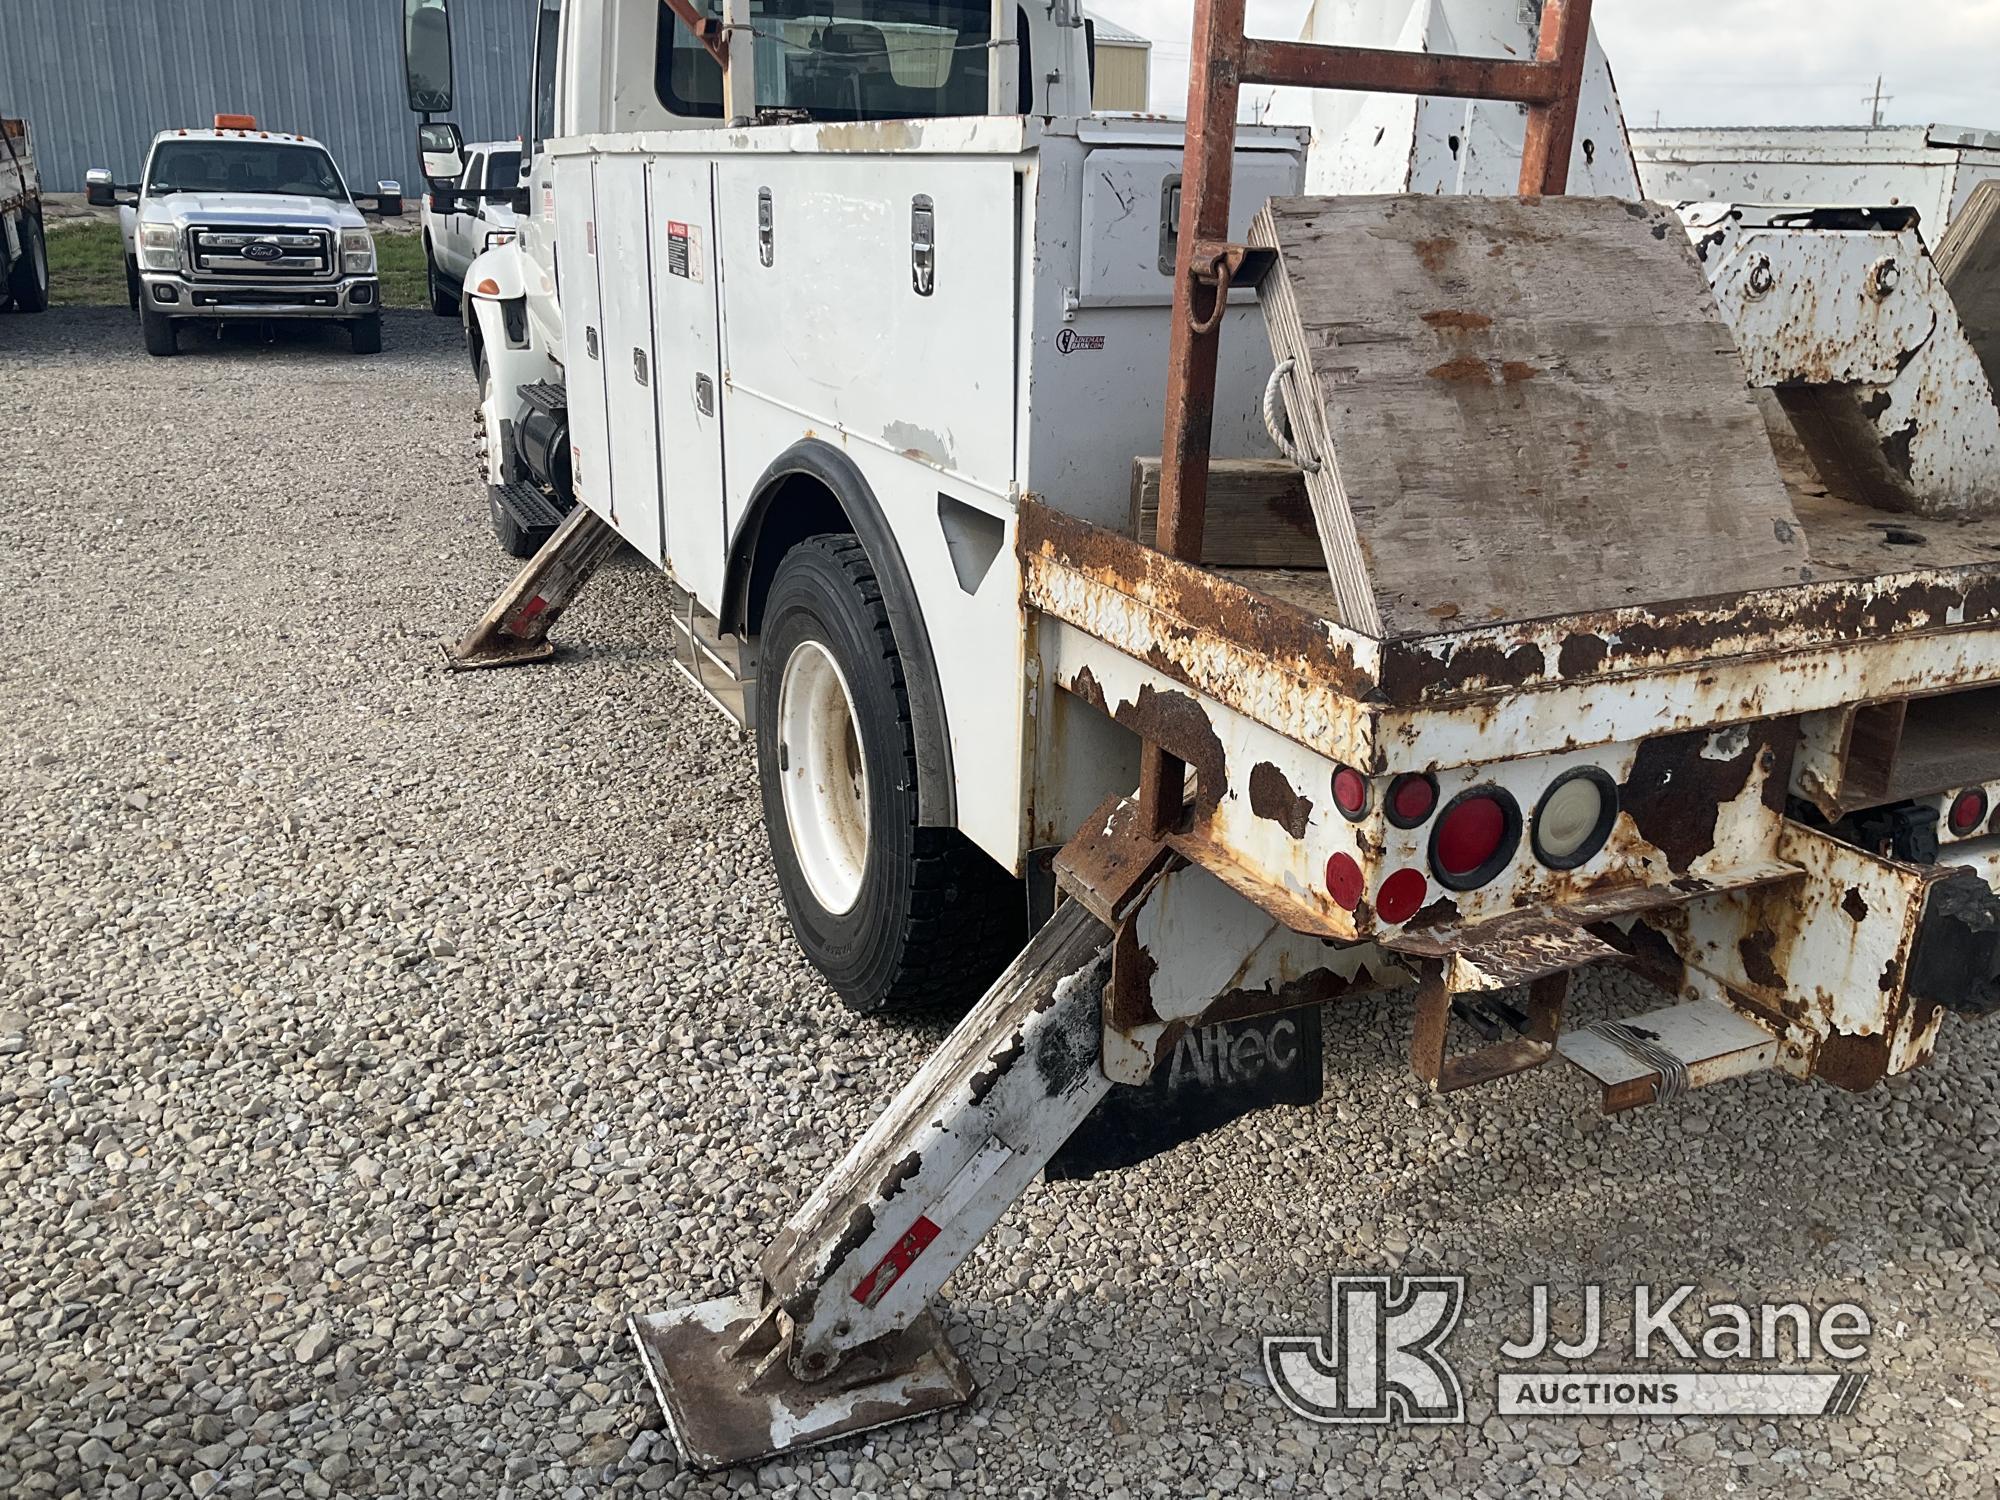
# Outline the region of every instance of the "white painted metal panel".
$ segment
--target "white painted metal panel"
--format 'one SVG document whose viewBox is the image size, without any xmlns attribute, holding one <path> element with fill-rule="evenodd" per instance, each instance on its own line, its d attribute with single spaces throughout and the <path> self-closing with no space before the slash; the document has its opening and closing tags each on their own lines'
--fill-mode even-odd
<svg viewBox="0 0 2000 1500">
<path fill-rule="evenodd" d="M 1630 138 L 1647 197 L 1666 202 L 1727 201 L 1798 207 L 1826 205 L 1911 206 L 1919 210 L 1921 235 L 1934 248 L 1954 215 L 1978 183 L 2000 176 L 2000 134 L 1944 126 L 1896 126 L 1880 128 L 1708 128 L 1633 130 Z"/>
<path fill-rule="evenodd" d="M 574 489 L 577 498 L 601 516 L 611 521 L 613 500 L 600 307 L 600 274 L 595 211 L 595 161 L 588 157 L 569 157 L 556 162 L 556 191 L 572 209 L 557 220 L 559 291 L 568 327 L 575 339 L 565 365 Z"/>
<path fill-rule="evenodd" d="M 660 434 L 667 555 L 676 580 L 713 614 L 720 611 L 728 522 L 724 481 L 718 266 L 713 221 L 713 165 L 707 158 L 655 157 L 648 164 L 653 225 L 651 272 L 658 357 L 655 398 Z"/>
<path fill-rule="evenodd" d="M 724 278 L 725 368 L 733 396 L 748 394 L 811 418 L 823 436 L 879 447 L 1004 494 L 1013 478 L 1013 389 L 1015 165 L 1012 159 L 802 156 L 772 159 L 720 158 L 716 205 Z M 935 242 L 928 276 L 915 265 L 916 215 L 927 206 Z M 771 265 L 764 265 L 758 249 L 759 192 L 771 192 Z"/>
<path fill-rule="evenodd" d="M 1178 228 L 1178 195 L 1172 191 L 1181 179 L 1181 155 L 1177 144 L 1159 149 L 1127 148 L 1091 150 L 1085 157 L 1082 186 L 1082 232 L 1078 303 L 1081 307 L 1171 305 L 1173 290 L 1172 268 Z M 1297 192 L 1299 179 L 1297 158 L 1290 152 L 1238 150 L 1235 161 L 1228 238 L 1241 241 L 1252 217 L 1268 198 Z M 1173 214 L 1174 233 L 1162 236 L 1163 216 Z M 1238 291 L 1235 301 L 1254 301 L 1254 290 Z"/>
<path fill-rule="evenodd" d="M 661 499 L 659 435 L 653 388 L 654 347 L 652 299 L 648 284 L 651 237 L 645 158 L 635 155 L 607 155 L 599 159 L 595 181 L 603 371 L 611 469 L 611 521 L 625 539 L 656 565 L 664 561 L 664 525 Z"/>
</svg>

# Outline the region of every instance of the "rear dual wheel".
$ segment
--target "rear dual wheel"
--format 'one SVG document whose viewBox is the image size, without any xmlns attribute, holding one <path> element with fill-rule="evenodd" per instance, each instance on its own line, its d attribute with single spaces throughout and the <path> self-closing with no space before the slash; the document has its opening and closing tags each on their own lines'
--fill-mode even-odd
<svg viewBox="0 0 2000 1500">
<path fill-rule="evenodd" d="M 14 310 L 27 313 L 37 313 L 46 309 L 49 302 L 49 271 L 43 219 L 38 206 L 24 216 L 19 227 L 21 252 L 7 269 L 7 286 Z"/>
<path fill-rule="evenodd" d="M 773 578 L 760 633 L 757 738 L 766 827 L 785 905 L 800 946 L 848 1006 L 859 1011 L 968 1002 L 982 993 L 1025 941 L 1025 902 L 1020 884 L 954 829 L 920 827 L 914 736 L 902 665 L 876 575 L 858 538 L 841 535 L 809 538 L 786 555 Z"/>
</svg>

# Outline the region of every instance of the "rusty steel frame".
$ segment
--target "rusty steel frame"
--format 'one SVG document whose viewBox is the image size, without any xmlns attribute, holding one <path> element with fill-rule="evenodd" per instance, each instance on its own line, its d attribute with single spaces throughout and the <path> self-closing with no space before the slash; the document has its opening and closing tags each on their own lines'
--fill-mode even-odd
<svg viewBox="0 0 2000 1500">
<path fill-rule="evenodd" d="M 687 27 L 693 39 L 704 48 L 720 67 L 727 68 L 729 56 L 729 32 L 722 22 L 705 14 L 693 0 L 664 0 L 667 6 Z"/>
<path fill-rule="evenodd" d="M 1221 326 L 1231 286 L 1255 279 L 1245 248 L 1227 243 L 1239 92 L 1244 83 L 1493 99 L 1526 105 L 1528 116 L 1520 188 L 1527 197 L 1564 192 L 1589 34 L 1591 0 L 1546 0 L 1534 62 L 1250 39 L 1245 34 L 1246 0 L 1196 0 L 1182 180 L 1182 198 L 1169 351 L 1156 547 L 1173 558 L 1198 562 L 1202 550 Z M 1139 804 L 1142 820 L 1153 833 L 1163 836 L 1180 823 L 1186 770 L 1166 749 L 1149 741 L 1142 747 Z"/>
</svg>

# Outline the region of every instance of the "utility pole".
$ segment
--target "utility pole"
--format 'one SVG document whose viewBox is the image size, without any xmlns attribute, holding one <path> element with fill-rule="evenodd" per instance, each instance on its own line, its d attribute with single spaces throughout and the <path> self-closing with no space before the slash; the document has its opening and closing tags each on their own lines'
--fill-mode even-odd
<svg viewBox="0 0 2000 1500">
<path fill-rule="evenodd" d="M 1894 96 L 1885 96 L 1882 91 L 1883 77 L 1878 75 L 1872 96 L 1864 96 L 1864 102 L 1871 103 L 1871 128 L 1880 128 L 1883 124 L 1883 104 L 1892 101 Z"/>
</svg>

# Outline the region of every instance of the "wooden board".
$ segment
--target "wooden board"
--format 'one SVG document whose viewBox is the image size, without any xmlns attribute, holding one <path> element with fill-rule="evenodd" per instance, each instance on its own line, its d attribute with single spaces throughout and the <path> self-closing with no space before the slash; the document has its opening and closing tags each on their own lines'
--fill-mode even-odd
<svg viewBox="0 0 2000 1500">
<path fill-rule="evenodd" d="M 1211 460 L 1201 561 L 1208 565 L 1283 568 L 1318 566 L 1322 556 L 1312 505 L 1300 470 L 1283 459 Z M 1130 534 L 1148 547 L 1156 544 L 1161 458 L 1136 457 L 1133 463 Z"/>
<path fill-rule="evenodd" d="M 1392 638 L 1799 583 L 1806 549 L 1728 331 L 1678 219 L 1660 207 L 1612 199 L 1374 196 L 1272 199 L 1249 237 L 1280 252 L 1260 291 L 1275 354 L 1297 362 L 1301 409 L 1292 418 L 1320 466 L 1306 475 L 1341 623 Z"/>
<path fill-rule="evenodd" d="M 1994 388 L 2000 391 L 2000 180 L 1980 183 L 1954 217 L 1934 252 L 1935 265 L 1958 311 L 1961 322 Z"/>
</svg>

